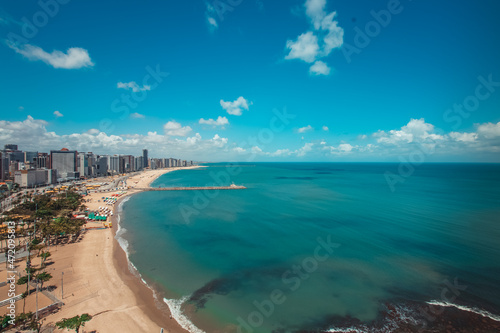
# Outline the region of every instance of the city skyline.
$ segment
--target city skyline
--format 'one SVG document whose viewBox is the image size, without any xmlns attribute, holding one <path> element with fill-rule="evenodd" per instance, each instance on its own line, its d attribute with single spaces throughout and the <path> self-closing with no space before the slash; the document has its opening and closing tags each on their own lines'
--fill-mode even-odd
<svg viewBox="0 0 500 333">
<path fill-rule="evenodd" d="M 10 1 L 0 6 L 0 56 L 4 60 L 0 88 L 3 92 L 0 144 L 15 143 L 27 150 L 47 151 L 56 147 L 66 147 L 71 150 L 129 154 L 148 148 L 151 156 L 178 156 L 189 160 L 220 161 L 329 161 L 399 162 L 417 157 L 419 162 L 500 162 L 500 52 L 500 47 L 491 39 L 500 26 L 495 14 L 500 4 L 489 0 L 480 5 L 460 2 L 452 6 L 428 1 L 362 1 L 355 4 L 321 0 L 295 1 L 285 4 L 260 1 L 212 2 L 169 2 L 146 6 L 129 1 L 103 4 L 96 1 L 84 3 L 55 1 L 27 4 Z"/>
<path fill-rule="evenodd" d="M 17 184 L 22 187 L 32 187 L 40 185 L 52 185 L 60 182 L 110 176 L 140 171 L 147 169 L 159 169 L 192 166 L 195 162 L 170 157 L 154 158 L 149 158 L 147 149 L 142 149 L 142 155 L 137 156 L 124 154 L 98 154 L 91 152 L 81 152 L 64 148 L 57 150 L 52 149 L 48 152 L 30 151 L 24 151 L 15 144 L 5 144 L 4 149 L 0 151 L 0 181 L 5 185 L 4 181 L 9 181 Z"/>
</svg>

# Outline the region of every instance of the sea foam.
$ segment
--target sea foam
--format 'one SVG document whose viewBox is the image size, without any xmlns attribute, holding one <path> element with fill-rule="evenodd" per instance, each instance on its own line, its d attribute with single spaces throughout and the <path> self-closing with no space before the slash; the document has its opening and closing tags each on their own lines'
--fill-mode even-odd
<svg viewBox="0 0 500 333">
<path fill-rule="evenodd" d="M 185 314 L 181 310 L 182 305 L 190 296 L 186 296 L 178 300 L 174 299 L 169 299 L 163 298 L 164 302 L 168 305 L 173 318 L 178 322 L 180 326 L 191 333 L 206 333 L 194 325 Z"/>
<path fill-rule="evenodd" d="M 433 300 L 433 301 L 426 302 L 427 304 L 432 305 L 446 307 L 453 307 L 459 309 L 463 311 L 471 312 L 493 320 L 496 321 L 500 322 L 500 316 L 498 315 L 493 314 L 485 310 L 480 309 L 476 308 L 471 308 L 464 306 L 455 304 L 448 302 L 437 301 Z"/>
</svg>

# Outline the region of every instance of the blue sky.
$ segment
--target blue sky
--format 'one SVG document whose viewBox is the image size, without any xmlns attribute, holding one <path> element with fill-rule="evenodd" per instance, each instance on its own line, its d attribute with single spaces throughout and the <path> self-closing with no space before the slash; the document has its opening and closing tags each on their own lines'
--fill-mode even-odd
<svg viewBox="0 0 500 333">
<path fill-rule="evenodd" d="M 46 151 L 64 146 L 81 151 L 140 154 L 141 148 L 148 148 L 152 156 L 224 161 L 398 161 L 423 152 L 426 161 L 463 161 L 500 162 L 500 21 L 496 18 L 500 8 L 499 1 L 437 3 L 430 1 L 338 1 L 312 0 L 304 1 L 227 0 L 215 1 L 45 1 L 43 7 L 36 1 L 6 0 L 0 6 L 0 111 L 0 143 L 18 143 L 21 149 Z M 294 115 L 278 126 L 270 126 L 277 112 L 282 113 Z M 149 73 L 161 72 L 158 83 Z"/>
</svg>

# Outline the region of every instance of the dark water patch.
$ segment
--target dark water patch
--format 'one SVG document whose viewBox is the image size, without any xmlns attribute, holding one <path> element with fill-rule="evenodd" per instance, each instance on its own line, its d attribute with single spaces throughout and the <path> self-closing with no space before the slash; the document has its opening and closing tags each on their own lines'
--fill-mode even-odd
<svg viewBox="0 0 500 333">
<path fill-rule="evenodd" d="M 491 333 L 500 331 L 500 322 L 476 313 L 459 309 L 455 307 L 442 306 L 438 305 L 430 305 L 424 302 L 407 301 L 405 302 L 395 303 L 389 302 L 384 304 L 376 319 L 369 322 L 363 322 L 350 316 L 346 316 L 342 317 L 337 315 L 327 316 L 314 322 L 304 323 L 301 328 L 291 330 L 297 333 L 322 333 L 331 332 L 354 333 L 366 332 L 367 333 L 379 333 L 394 332 L 411 333 L 460 332 L 466 333 L 475 332 L 486 332 Z"/>
<path fill-rule="evenodd" d="M 284 179 L 291 180 L 313 180 L 317 178 L 313 177 L 293 177 L 277 176 L 279 177 L 275 177 L 275 179 L 279 179 L 284 180 Z"/>
<path fill-rule="evenodd" d="M 269 293 L 273 288 L 271 281 L 280 281 L 283 274 L 289 267 L 282 265 L 277 266 L 269 266 L 265 267 L 249 268 L 242 270 L 211 280 L 202 287 L 196 290 L 191 296 L 188 301 L 188 303 L 194 304 L 197 310 L 204 308 L 206 304 L 213 296 L 218 295 L 223 296 L 238 290 L 248 288 L 262 292 Z"/>
</svg>

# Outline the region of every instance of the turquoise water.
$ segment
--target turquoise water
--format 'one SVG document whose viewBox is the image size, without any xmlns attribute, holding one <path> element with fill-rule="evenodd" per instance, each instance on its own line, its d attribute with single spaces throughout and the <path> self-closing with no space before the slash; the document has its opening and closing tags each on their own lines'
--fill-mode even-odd
<svg viewBox="0 0 500 333">
<path fill-rule="evenodd" d="M 244 185 L 247 190 L 143 192 L 124 203 L 121 221 L 129 246 L 130 258 L 145 280 L 161 288 L 167 299 L 183 299 L 181 311 L 199 329 L 208 332 L 289 332 L 309 330 L 323 330 L 352 323 L 369 325 L 380 319 L 388 304 L 435 301 L 451 303 L 486 310 L 498 316 L 500 310 L 500 166 L 481 164 L 426 164 L 419 166 L 391 191 L 384 175 L 388 171 L 398 174 L 398 164 L 342 163 L 257 163 L 228 167 L 224 164 L 214 164 L 205 169 L 175 171 L 158 178 L 152 186 Z"/>
</svg>

